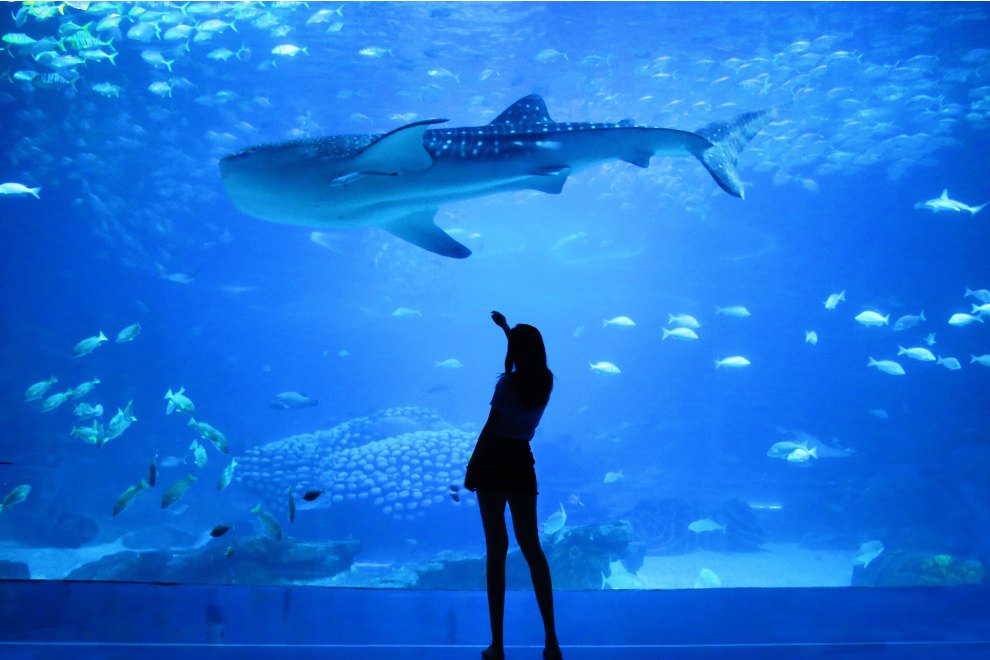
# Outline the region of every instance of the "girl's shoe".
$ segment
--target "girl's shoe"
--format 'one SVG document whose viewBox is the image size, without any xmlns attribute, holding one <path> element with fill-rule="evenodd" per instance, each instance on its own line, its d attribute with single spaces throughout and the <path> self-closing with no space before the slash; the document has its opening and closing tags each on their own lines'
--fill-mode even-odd
<svg viewBox="0 0 990 660">
<path fill-rule="evenodd" d="M 504 650 L 496 648 L 492 645 L 480 653 L 483 660 L 504 660 Z"/>
<path fill-rule="evenodd" d="M 563 658 L 562 653 L 559 647 L 545 647 L 543 651 L 543 656 L 544 660 L 562 660 Z"/>
</svg>

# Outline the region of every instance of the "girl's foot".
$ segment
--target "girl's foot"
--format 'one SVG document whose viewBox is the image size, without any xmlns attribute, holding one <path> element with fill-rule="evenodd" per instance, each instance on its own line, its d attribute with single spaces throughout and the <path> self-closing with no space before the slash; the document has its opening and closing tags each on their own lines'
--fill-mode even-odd
<svg viewBox="0 0 990 660">
<path fill-rule="evenodd" d="M 563 656 L 559 646 L 552 647 L 545 647 L 543 651 L 543 656 L 544 660 L 562 660 Z"/>
<path fill-rule="evenodd" d="M 483 660 L 504 660 L 504 651 L 502 647 L 497 647 L 493 644 L 480 653 Z"/>
</svg>

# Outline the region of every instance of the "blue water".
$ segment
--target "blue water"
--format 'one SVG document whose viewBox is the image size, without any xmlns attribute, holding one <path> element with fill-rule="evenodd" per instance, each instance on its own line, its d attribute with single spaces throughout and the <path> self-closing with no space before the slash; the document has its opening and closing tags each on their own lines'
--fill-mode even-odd
<svg viewBox="0 0 990 660">
<path fill-rule="evenodd" d="M 569 525 L 594 525 L 625 518 L 644 502 L 673 498 L 705 517 L 734 497 L 756 507 L 768 540 L 855 552 L 868 539 L 894 549 L 988 558 L 988 369 L 969 358 L 990 352 L 986 325 L 950 327 L 950 314 L 971 311 L 963 290 L 989 288 L 987 213 L 933 213 L 914 206 L 942 192 L 974 206 L 990 200 L 985 174 L 990 106 L 989 13 L 980 4 L 503 4 L 345 4 L 324 23 L 306 23 L 323 5 L 220 5 L 195 20 L 258 12 L 203 42 L 136 40 L 126 35 L 139 16 L 100 34 L 117 60 L 76 65 L 76 85 L 49 90 L 13 77 L 16 71 L 51 72 L 24 47 L 8 45 L 0 91 L 0 180 L 42 187 L 40 197 L 0 197 L 3 290 L 0 460 L 0 495 L 25 482 L 33 486 L 29 499 L 0 515 L 2 535 L 15 540 L 23 522 L 71 512 L 97 524 L 92 542 L 109 542 L 134 530 L 180 529 L 196 538 L 218 521 L 243 520 L 243 534 L 260 533 L 247 510 L 261 500 L 294 536 L 307 539 L 358 537 L 372 559 L 403 560 L 447 549 L 481 551 L 476 509 L 447 500 L 414 520 L 394 520 L 367 501 L 303 512 L 290 529 L 281 501 L 239 482 L 218 496 L 215 481 L 228 461 L 205 442 L 210 465 L 162 468 L 159 486 L 115 519 L 109 514 L 117 495 L 143 477 L 152 456 L 184 458 L 194 434 L 180 414 L 165 415 L 164 393 L 184 386 L 202 418 L 226 433 L 234 457 L 288 435 L 309 433 L 399 405 L 430 409 L 465 434 L 479 431 L 503 360 L 504 338 L 487 317 L 492 309 L 541 329 L 557 381 L 535 443 L 542 518 L 565 503 Z M 373 228 L 329 230 L 318 245 L 307 228 L 266 223 L 240 213 L 224 195 L 218 158 L 251 145 L 332 134 L 384 132 L 419 119 L 448 118 L 451 126 L 481 126 L 526 94 L 541 94 L 556 121 L 620 121 L 690 130 L 777 104 L 780 116 L 753 139 L 739 159 L 746 201 L 725 195 L 693 158 L 655 159 L 649 170 L 614 162 L 573 175 L 560 195 L 509 193 L 443 206 L 436 219 L 474 250 L 467 260 L 442 259 Z M 73 400 L 47 414 L 21 401 L 27 386 L 55 374 L 54 392 L 97 376 L 102 382 L 84 401 L 105 405 L 104 422 L 132 399 L 138 422 L 100 449 L 71 437 Z M 95 4 L 48 18 L 0 16 L 0 31 L 40 38 L 138 5 Z M 919 346 L 934 331 L 936 354 L 960 358 L 961 371 L 899 357 L 908 374 L 893 377 L 866 366 L 868 358 L 895 359 L 898 345 Z M 766 456 L 768 448 L 799 431 L 848 454 L 795 464 Z M 927 322 L 904 332 L 860 326 L 852 317 L 869 308 L 895 318 L 924 311 Z M 702 325 L 697 342 L 660 341 L 668 313 L 693 313 Z M 188 472 L 202 476 L 174 510 L 159 509 L 161 490 Z M 305 392 L 320 404 L 300 410 L 272 410 L 270 400 L 284 391 Z M 102 330 L 112 340 L 84 358 L 72 358 L 72 346 Z M 176 7 L 148 6 L 164 30 L 184 18 Z M 138 321 L 143 331 L 132 343 L 113 343 L 117 331 Z M 175 61 L 171 73 L 141 60 L 148 49 Z M 749 368 L 714 369 L 715 359 L 745 355 Z M 588 368 L 598 360 L 616 363 L 623 373 L 607 377 Z M 224 63 L 206 56 L 219 47 L 248 50 Z M 269 54 L 286 42 L 308 49 L 292 59 Z M 602 320 L 622 314 L 635 320 L 633 328 L 602 327 Z M 106 98 L 91 90 L 100 81 L 120 86 L 120 97 Z M 725 305 L 746 305 L 749 319 L 714 314 Z M 154 81 L 172 83 L 171 98 L 148 91 Z M 823 300 L 842 289 L 847 301 L 828 311 Z M 449 357 L 464 364 L 457 370 L 434 366 Z M 605 485 L 604 474 L 620 470 L 624 478 Z M 818 332 L 818 345 L 804 343 L 806 330 Z M 422 315 L 393 317 L 400 306 Z M 286 476 L 278 489 L 303 482 Z"/>
</svg>

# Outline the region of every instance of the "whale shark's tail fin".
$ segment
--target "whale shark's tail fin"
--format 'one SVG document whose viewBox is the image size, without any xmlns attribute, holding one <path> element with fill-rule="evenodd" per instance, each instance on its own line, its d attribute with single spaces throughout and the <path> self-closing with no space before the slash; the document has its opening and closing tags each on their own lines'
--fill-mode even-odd
<svg viewBox="0 0 990 660">
<path fill-rule="evenodd" d="M 745 113 L 729 122 L 711 124 L 695 132 L 712 144 L 699 153 L 695 154 L 723 190 L 737 197 L 744 198 L 743 185 L 736 169 L 737 158 L 749 141 L 773 118 L 777 116 L 779 106 L 772 106 L 762 110 Z"/>
</svg>

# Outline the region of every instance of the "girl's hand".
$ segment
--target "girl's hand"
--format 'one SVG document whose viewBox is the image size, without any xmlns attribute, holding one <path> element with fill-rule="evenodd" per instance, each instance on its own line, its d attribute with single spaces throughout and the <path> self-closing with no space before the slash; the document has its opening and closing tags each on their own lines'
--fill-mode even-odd
<svg viewBox="0 0 990 660">
<path fill-rule="evenodd" d="M 503 329 L 507 329 L 508 325 L 505 316 L 501 313 L 497 311 L 492 311 L 491 316 L 494 323 L 499 327 Z"/>
</svg>

